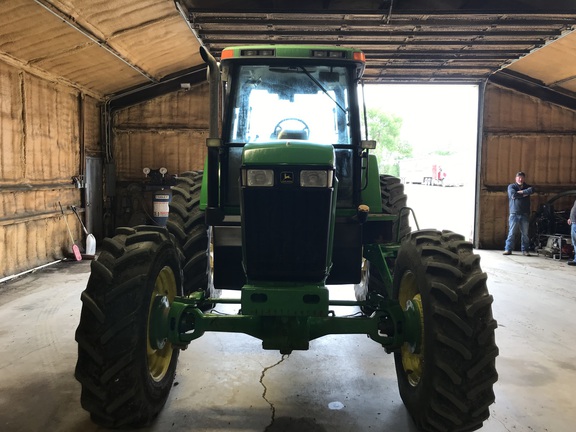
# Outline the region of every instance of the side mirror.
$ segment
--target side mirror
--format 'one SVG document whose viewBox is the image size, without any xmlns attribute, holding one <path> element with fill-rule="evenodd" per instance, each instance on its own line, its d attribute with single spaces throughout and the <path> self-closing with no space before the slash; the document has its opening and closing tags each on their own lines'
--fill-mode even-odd
<svg viewBox="0 0 576 432">
<path fill-rule="evenodd" d="M 365 149 L 372 150 L 376 148 L 376 144 L 377 144 L 375 140 L 362 140 L 361 143 L 361 148 L 365 150 Z"/>
</svg>

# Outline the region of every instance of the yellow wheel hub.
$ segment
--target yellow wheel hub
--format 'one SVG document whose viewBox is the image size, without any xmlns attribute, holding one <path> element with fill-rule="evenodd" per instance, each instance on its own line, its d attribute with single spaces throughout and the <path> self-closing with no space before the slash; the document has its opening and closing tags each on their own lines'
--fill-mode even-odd
<svg viewBox="0 0 576 432">
<path fill-rule="evenodd" d="M 402 365 L 407 377 L 409 383 L 414 387 L 418 385 L 422 377 L 424 366 L 424 324 L 422 310 L 422 302 L 415 276 L 412 272 L 408 271 L 403 275 L 400 286 L 399 295 L 399 303 L 405 311 L 411 308 L 419 315 L 420 325 L 420 340 L 417 345 L 406 342 L 401 348 Z"/>
<path fill-rule="evenodd" d="M 164 297 L 164 300 L 171 304 L 177 294 L 176 281 L 174 274 L 170 267 L 166 266 L 160 272 L 156 280 L 152 295 L 148 317 L 147 336 L 147 357 L 149 374 L 153 380 L 159 382 L 164 378 L 169 368 L 172 357 L 173 348 L 170 342 L 165 342 L 161 348 L 154 349 L 150 342 L 150 318 L 152 311 L 152 307 L 158 297 Z"/>
</svg>

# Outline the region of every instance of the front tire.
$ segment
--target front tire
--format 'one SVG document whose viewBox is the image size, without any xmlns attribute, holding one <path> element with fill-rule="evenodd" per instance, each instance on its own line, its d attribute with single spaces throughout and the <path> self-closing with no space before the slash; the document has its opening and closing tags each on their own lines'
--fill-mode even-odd
<svg viewBox="0 0 576 432">
<path fill-rule="evenodd" d="M 489 407 L 494 401 L 493 384 L 498 380 L 494 361 L 498 353 L 494 335 L 497 324 L 492 315 L 491 305 L 493 300 L 487 289 L 486 283 L 487 275 L 480 270 L 480 256 L 473 254 L 471 243 L 465 241 L 463 236 L 447 231 L 426 230 L 413 232 L 403 239 L 396 261 L 393 284 L 394 296 L 405 310 L 409 307 L 418 311 L 420 322 L 420 332 L 418 344 L 405 344 L 394 355 L 400 395 L 417 426 L 423 430 L 432 432 L 449 431 L 472 431 L 478 429 L 489 416 Z"/>
<path fill-rule="evenodd" d="M 166 229 L 162 227 L 139 226 L 132 228 L 119 228 L 115 237 L 104 240 L 99 258 L 92 263 L 92 271 L 86 288 L 80 297 L 83 303 L 80 321 L 76 334 L 78 353 L 75 376 L 82 386 L 81 404 L 91 415 L 92 420 L 99 425 L 110 428 L 147 425 L 156 417 L 166 402 L 174 380 L 179 350 L 167 342 L 160 348 L 153 348 L 150 342 L 149 323 L 152 305 L 158 297 L 163 298 L 170 304 L 181 291 L 182 279 L 179 255 Z"/>
</svg>

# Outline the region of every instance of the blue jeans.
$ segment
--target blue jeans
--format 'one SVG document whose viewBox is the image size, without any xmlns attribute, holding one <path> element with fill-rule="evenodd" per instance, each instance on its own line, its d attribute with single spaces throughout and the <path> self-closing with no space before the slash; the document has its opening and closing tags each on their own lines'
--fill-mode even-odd
<svg viewBox="0 0 576 432">
<path fill-rule="evenodd" d="M 572 221 L 571 228 L 571 238 L 572 244 L 574 248 L 575 255 L 574 256 L 574 260 L 576 263 L 576 221 Z"/>
<path fill-rule="evenodd" d="M 509 219 L 509 233 L 505 245 L 505 251 L 514 251 L 515 235 L 517 230 L 519 227 L 521 234 L 521 250 L 528 252 L 529 250 L 529 214 L 510 214 Z"/>
</svg>

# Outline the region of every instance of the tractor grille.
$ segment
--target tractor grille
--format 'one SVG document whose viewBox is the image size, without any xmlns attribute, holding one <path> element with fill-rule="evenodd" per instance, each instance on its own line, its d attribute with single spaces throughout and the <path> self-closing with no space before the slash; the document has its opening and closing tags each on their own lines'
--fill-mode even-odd
<svg viewBox="0 0 576 432">
<path fill-rule="evenodd" d="M 243 188 L 243 230 L 244 264 L 248 280 L 301 281 L 321 281 L 326 277 L 329 236 L 329 225 L 333 191 L 332 188 L 302 188 L 298 187 L 284 188 Z"/>
</svg>

